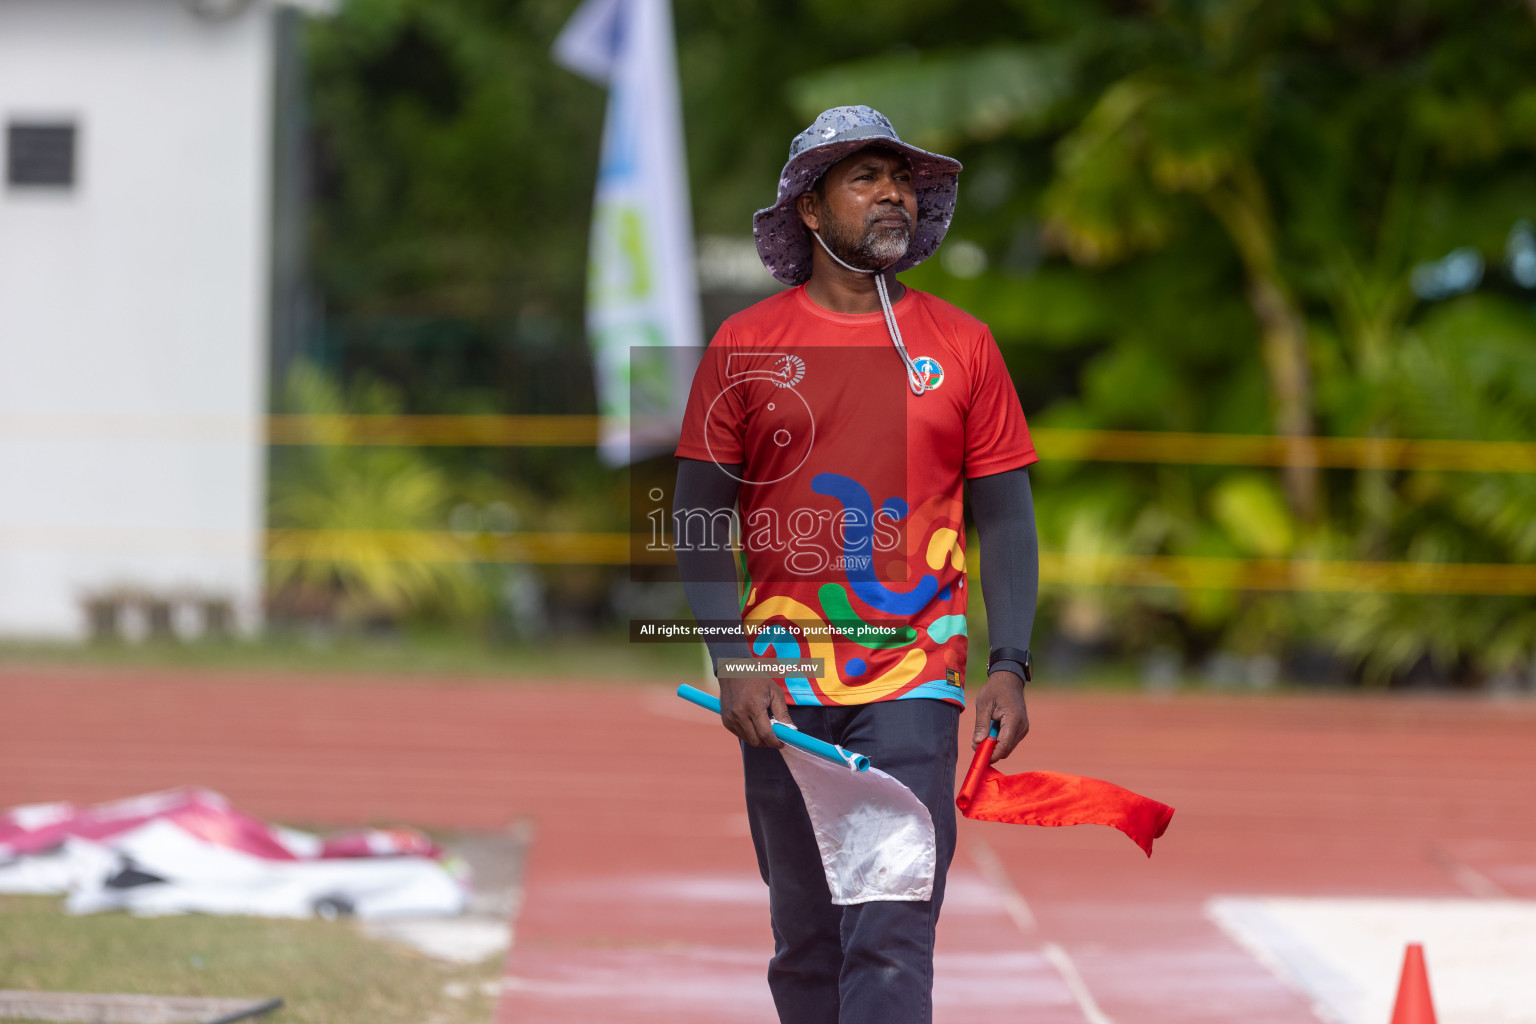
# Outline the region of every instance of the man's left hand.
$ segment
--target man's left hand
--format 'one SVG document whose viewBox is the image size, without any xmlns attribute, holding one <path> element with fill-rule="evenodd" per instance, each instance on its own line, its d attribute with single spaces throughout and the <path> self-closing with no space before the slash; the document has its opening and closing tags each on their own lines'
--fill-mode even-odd
<svg viewBox="0 0 1536 1024">
<path fill-rule="evenodd" d="M 999 735 L 991 759 L 992 764 L 1007 757 L 1030 730 L 1025 703 L 1023 681 L 1011 671 L 1000 670 L 992 673 L 975 698 L 976 723 L 972 745 L 975 750 L 989 733 L 992 721 L 999 723 Z"/>
</svg>

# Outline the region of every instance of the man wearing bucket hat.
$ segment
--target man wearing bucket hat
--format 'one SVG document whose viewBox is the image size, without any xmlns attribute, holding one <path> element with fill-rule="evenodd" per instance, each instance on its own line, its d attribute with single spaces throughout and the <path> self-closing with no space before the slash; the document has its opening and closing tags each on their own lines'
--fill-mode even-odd
<svg viewBox="0 0 1536 1024">
<path fill-rule="evenodd" d="M 937 252 L 954 212 L 960 163 L 902 142 L 886 117 L 864 105 L 828 109 L 792 141 L 775 203 L 753 217 L 758 255 L 788 289 L 729 318 L 711 343 L 695 376 L 679 444 L 674 541 L 685 590 L 697 620 L 742 630 L 708 645 L 720 675 L 723 722 L 742 742 L 750 830 L 769 895 L 775 946 L 767 979 L 784 1024 L 920 1024 L 931 1020 L 934 933 L 956 835 L 953 790 L 966 658 L 965 481 L 979 533 L 991 646 L 987 680 L 975 697 L 974 748 L 995 721 L 1001 730 L 994 760 L 1005 758 L 1029 729 L 1023 697 L 1039 568 L 1027 467 L 1037 459 L 1014 387 L 987 327 L 946 302 L 903 286 L 894 277 Z M 938 865 L 931 899 L 898 898 L 834 906 L 808 813 L 770 727 L 770 717 L 861 754 L 905 784 L 927 806 L 935 827 Z M 725 661 L 766 657 L 819 661 L 814 674 L 740 675 Z M 738 584 L 730 537 L 696 532 L 737 514 L 746 585 Z"/>
</svg>

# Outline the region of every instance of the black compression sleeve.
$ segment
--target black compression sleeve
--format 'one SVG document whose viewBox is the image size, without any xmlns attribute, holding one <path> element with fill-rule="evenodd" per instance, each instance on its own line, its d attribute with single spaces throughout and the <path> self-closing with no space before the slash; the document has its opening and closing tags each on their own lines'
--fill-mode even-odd
<svg viewBox="0 0 1536 1024">
<path fill-rule="evenodd" d="M 742 466 L 721 466 L 701 460 L 679 458 L 673 509 L 675 553 L 685 594 L 694 616 L 699 623 L 737 625 L 741 623 L 739 584 L 729 533 L 723 526 L 735 512 Z M 712 640 L 706 643 L 714 660 L 751 657 L 751 645 L 744 640 Z"/>
<path fill-rule="evenodd" d="M 972 506 L 980 544 L 980 572 L 991 649 L 1009 647 L 1028 650 L 1036 608 L 1039 573 L 1038 541 L 1028 471 L 1024 468 L 970 480 Z M 1004 668 L 1023 678 L 1023 666 L 1011 661 L 999 661 L 993 668 Z"/>
</svg>

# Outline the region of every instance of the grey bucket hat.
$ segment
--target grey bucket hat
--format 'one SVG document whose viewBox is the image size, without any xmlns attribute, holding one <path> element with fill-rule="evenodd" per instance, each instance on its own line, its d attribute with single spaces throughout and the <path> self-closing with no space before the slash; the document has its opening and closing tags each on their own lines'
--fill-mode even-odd
<svg viewBox="0 0 1536 1024">
<path fill-rule="evenodd" d="M 800 285 L 811 278 L 812 240 L 794 204 L 834 164 L 870 144 L 883 144 L 904 154 L 911 164 L 917 204 L 916 226 L 906 255 L 891 268 L 900 272 L 922 263 L 938 249 L 952 219 L 957 193 L 960 162 L 902 142 L 888 119 L 868 106 L 858 105 L 829 108 L 791 142 L 788 160 L 781 173 L 776 204 L 754 214 L 753 225 L 757 250 L 763 263 L 776 279 L 787 285 Z"/>
</svg>

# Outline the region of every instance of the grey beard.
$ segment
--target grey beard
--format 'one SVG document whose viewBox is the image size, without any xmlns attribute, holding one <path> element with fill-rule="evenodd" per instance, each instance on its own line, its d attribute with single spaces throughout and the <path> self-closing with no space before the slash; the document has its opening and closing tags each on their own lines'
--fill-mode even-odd
<svg viewBox="0 0 1536 1024">
<path fill-rule="evenodd" d="M 832 251 L 843 261 L 855 267 L 872 271 L 881 270 L 900 260 L 906 253 L 910 245 L 912 235 L 910 221 L 903 231 L 872 228 L 857 238 L 842 223 L 830 221 L 822 228 L 822 237 Z"/>
</svg>

